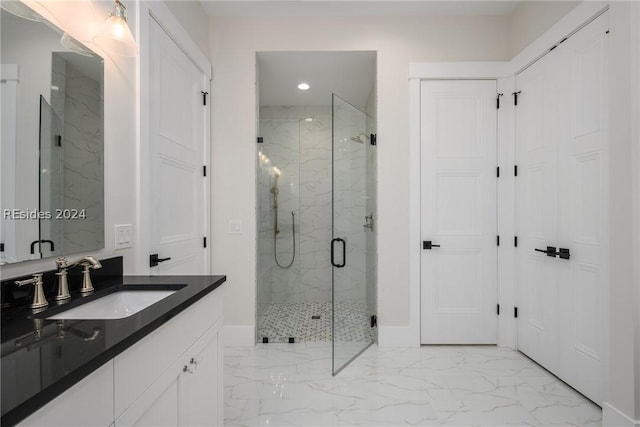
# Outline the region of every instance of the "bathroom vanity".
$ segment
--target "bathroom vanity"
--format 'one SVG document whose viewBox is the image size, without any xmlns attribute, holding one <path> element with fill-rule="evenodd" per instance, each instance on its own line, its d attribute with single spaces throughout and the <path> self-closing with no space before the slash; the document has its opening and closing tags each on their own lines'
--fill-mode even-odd
<svg viewBox="0 0 640 427">
<path fill-rule="evenodd" d="M 76 286 L 71 288 L 71 301 L 59 306 L 49 297 L 50 306 L 37 313 L 21 303 L 2 311 L 2 426 L 43 426 L 223 425 L 223 391 L 222 294 L 226 276 L 123 276 L 104 274 L 94 279 L 95 293 L 81 298 Z M 111 319 L 97 318 L 73 318 L 76 307 L 110 300 L 116 294 L 125 295 L 144 294 L 150 291 L 163 293 L 164 297 L 133 314 L 114 314 Z M 77 283 L 77 278 L 70 277 L 70 283 Z M 108 268 L 111 263 L 107 259 L 103 264 Z M 45 289 L 49 296 L 53 289 Z"/>
</svg>

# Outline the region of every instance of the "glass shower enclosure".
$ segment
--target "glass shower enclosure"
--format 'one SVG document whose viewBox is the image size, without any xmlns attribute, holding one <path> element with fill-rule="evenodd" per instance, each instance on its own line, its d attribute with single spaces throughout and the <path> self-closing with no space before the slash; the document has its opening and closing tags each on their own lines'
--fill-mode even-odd
<svg viewBox="0 0 640 427">
<path fill-rule="evenodd" d="M 301 344 L 317 350 L 319 360 L 332 360 L 326 371 L 335 375 L 377 339 L 376 307 L 376 193 L 375 52 L 323 52 L 281 53 L 259 53 L 259 99 L 256 174 L 257 232 L 257 261 L 256 342 L 268 344 Z M 290 86 L 289 73 L 294 72 L 312 79 L 312 89 L 307 95 L 301 92 L 289 93 L 281 88 Z M 352 68 L 359 81 L 345 79 L 344 69 Z M 332 64 L 317 70 L 317 63 Z"/>
</svg>

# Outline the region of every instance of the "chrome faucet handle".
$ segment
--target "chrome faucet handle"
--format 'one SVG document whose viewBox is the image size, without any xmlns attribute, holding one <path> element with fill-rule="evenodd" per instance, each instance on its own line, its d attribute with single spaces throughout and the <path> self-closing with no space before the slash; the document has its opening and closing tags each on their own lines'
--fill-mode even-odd
<svg viewBox="0 0 640 427">
<path fill-rule="evenodd" d="M 16 284 L 21 287 L 21 286 L 33 284 L 35 286 L 34 297 L 32 302 L 29 307 L 33 309 L 41 308 L 47 306 L 48 304 L 44 294 L 43 287 L 43 280 L 42 282 L 43 274 L 41 273 L 32 274 L 34 278 L 20 281 L 15 281 Z"/>
</svg>

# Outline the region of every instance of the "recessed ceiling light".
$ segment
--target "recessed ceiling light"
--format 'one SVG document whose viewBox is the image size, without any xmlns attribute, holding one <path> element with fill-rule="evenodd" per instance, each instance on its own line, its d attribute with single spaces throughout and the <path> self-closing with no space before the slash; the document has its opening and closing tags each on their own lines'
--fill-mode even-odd
<svg viewBox="0 0 640 427">
<path fill-rule="evenodd" d="M 298 89 L 305 91 L 309 89 L 310 87 L 310 85 L 304 82 L 302 82 L 297 85 Z"/>
</svg>

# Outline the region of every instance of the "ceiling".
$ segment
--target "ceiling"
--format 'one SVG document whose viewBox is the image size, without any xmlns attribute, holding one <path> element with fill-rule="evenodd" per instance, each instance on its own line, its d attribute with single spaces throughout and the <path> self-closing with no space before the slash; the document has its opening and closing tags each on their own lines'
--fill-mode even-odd
<svg viewBox="0 0 640 427">
<path fill-rule="evenodd" d="M 419 0 L 408 1 L 370 0 L 288 0 L 280 1 L 264 0 L 260 1 L 248 0 L 202 0 L 205 11 L 212 17 L 319 17 L 339 17 L 406 16 L 510 16 L 523 1 L 506 0 L 502 1 L 441 1 Z"/>
<path fill-rule="evenodd" d="M 331 94 L 334 93 L 363 111 L 375 82 L 376 53 L 372 51 L 341 51 L 339 52 L 261 52 L 257 54 L 260 106 L 327 106 L 331 104 Z M 297 86 L 301 81 L 310 84 L 310 90 L 300 91 Z"/>
</svg>

